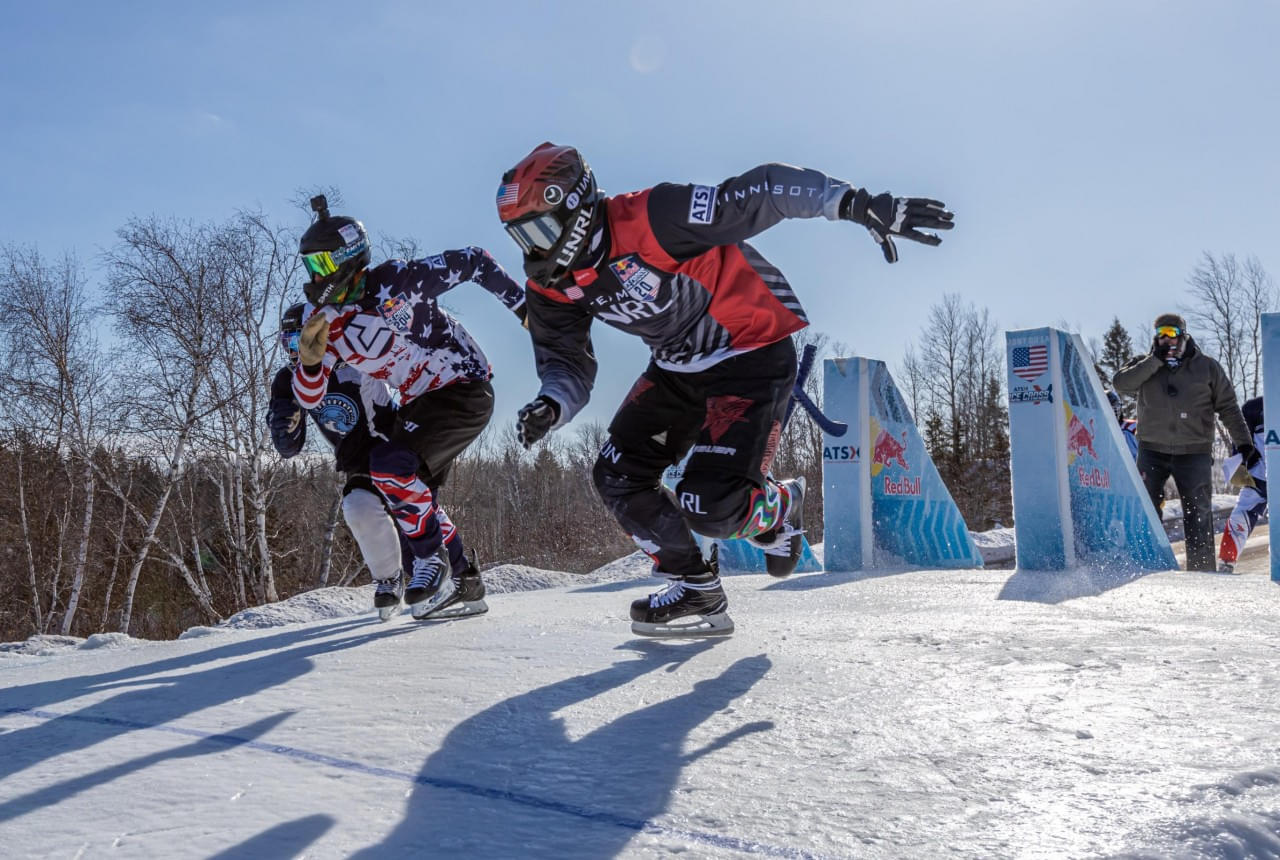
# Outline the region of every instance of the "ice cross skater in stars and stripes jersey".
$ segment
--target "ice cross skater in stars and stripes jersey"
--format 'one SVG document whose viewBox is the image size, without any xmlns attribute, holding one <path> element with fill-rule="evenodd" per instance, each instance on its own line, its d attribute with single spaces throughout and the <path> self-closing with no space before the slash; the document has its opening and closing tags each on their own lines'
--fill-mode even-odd
<svg viewBox="0 0 1280 860">
<path fill-rule="evenodd" d="M 475 613 L 483 605 L 484 585 L 473 565 L 467 565 L 458 532 L 448 535 L 450 547 L 446 548 L 436 497 L 456 457 L 483 431 L 493 411 L 492 373 L 485 355 L 464 327 L 436 303 L 439 295 L 467 280 L 479 284 L 523 320 L 525 312 L 524 291 L 485 250 L 470 247 L 416 260 L 388 260 L 372 268 L 368 236 L 359 220 L 330 214 L 323 195 L 311 200 L 318 217 L 300 239 L 300 254 L 310 278 L 303 291 L 316 309 L 302 326 L 291 386 L 302 409 L 313 409 L 323 400 L 331 373 L 339 363 L 386 383 L 399 402 L 389 440 L 374 445 L 369 453 L 369 474 L 413 552 L 412 571 L 404 596 L 415 618 L 436 618 Z"/>
<path fill-rule="evenodd" d="M 616 412 L 592 475 L 602 501 L 672 585 L 631 605 L 632 630 L 643 635 L 712 635 L 732 632 L 726 598 L 714 564 L 704 559 L 692 531 L 717 539 L 746 538 L 765 550 L 769 573 L 787 577 L 795 568 L 802 548 L 804 481 L 800 478 L 776 482 L 770 472 L 796 373 L 796 352 L 790 336 L 809 323 L 785 277 L 745 241 L 784 219 L 821 217 L 865 226 L 890 263 L 897 261 L 896 237 L 937 246 L 940 237 L 922 230 L 950 230 L 953 217 L 938 200 L 872 194 L 817 171 L 778 164 L 763 165 L 715 185 L 663 184 L 642 191 L 606 198 L 585 160 L 574 148 L 543 143 L 504 175 L 497 196 L 499 217 L 524 254 L 529 325 L 541 388 L 538 397 L 518 412 L 517 432 L 526 448 L 572 419 L 587 402 L 597 370 L 589 330 L 595 318 L 642 338 L 651 348 L 651 361 Z M 693 449 L 673 494 L 662 489 L 661 474 Z"/>
</svg>

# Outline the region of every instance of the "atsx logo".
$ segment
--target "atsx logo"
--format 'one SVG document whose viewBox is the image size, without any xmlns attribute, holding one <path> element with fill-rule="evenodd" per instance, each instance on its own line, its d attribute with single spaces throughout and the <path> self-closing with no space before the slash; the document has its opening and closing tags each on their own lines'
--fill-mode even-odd
<svg viewBox="0 0 1280 860">
<path fill-rule="evenodd" d="M 713 222 L 717 187 L 698 185 L 692 188 L 690 207 L 688 217 L 688 223 L 709 225 Z"/>
</svg>

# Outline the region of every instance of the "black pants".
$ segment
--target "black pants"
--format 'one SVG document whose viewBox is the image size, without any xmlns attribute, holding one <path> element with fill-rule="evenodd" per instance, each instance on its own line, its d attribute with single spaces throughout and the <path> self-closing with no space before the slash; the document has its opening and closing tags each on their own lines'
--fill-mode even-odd
<svg viewBox="0 0 1280 860">
<path fill-rule="evenodd" d="M 486 428 L 494 408 L 493 386 L 487 381 L 470 381 L 456 383 L 422 394 L 400 409 L 391 441 L 413 450 L 420 462 L 416 473 L 434 491 L 445 482 L 453 462 Z"/>
<path fill-rule="evenodd" d="M 1212 571 L 1216 570 L 1212 514 L 1212 454 L 1165 454 L 1139 445 L 1137 466 L 1154 506 L 1160 512 L 1164 497 L 1164 484 L 1172 476 L 1182 502 L 1183 512 L 1187 570 Z"/>
<path fill-rule="evenodd" d="M 592 477 L 603 502 L 638 545 L 655 558 L 662 572 L 679 575 L 697 572 L 702 568 L 702 556 L 690 530 L 715 538 L 729 537 L 744 523 L 749 510 L 753 490 L 763 486 L 775 455 L 796 372 L 796 352 L 790 337 L 777 343 L 728 359 L 700 373 L 674 373 L 650 364 L 632 388 L 609 426 L 610 436 L 596 462 Z M 678 463 L 692 447 L 692 452 L 674 495 L 662 489 L 661 475 L 668 466 Z"/>
</svg>

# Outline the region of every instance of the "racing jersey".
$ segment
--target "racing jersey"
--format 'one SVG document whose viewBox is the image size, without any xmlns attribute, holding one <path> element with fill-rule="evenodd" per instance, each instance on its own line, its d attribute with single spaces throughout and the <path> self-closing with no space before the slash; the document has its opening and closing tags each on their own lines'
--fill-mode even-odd
<svg viewBox="0 0 1280 860">
<path fill-rule="evenodd" d="M 786 218 L 824 217 L 836 221 L 841 200 L 853 187 L 818 171 L 769 163 L 713 186 L 665 183 L 642 191 L 606 198 L 604 226 L 592 239 L 585 257 L 597 263 L 574 271 L 550 288 L 528 281 L 528 319 L 542 394 L 560 404 L 560 425 L 568 422 L 587 402 L 598 369 L 589 337 L 594 318 L 644 339 L 657 366 L 676 372 L 698 372 L 730 357 L 775 343 L 809 324 L 802 307 L 784 276 L 745 240 Z"/>
<path fill-rule="evenodd" d="M 391 259 L 367 271 L 364 293 L 358 301 L 338 306 L 326 305 L 316 310 L 330 320 L 328 348 L 318 371 L 312 374 L 299 364 L 293 373 L 293 390 L 304 409 L 315 409 L 322 401 L 329 376 L 339 362 L 389 385 L 401 406 L 425 392 L 456 382 L 487 380 L 492 372 L 484 353 L 461 324 L 439 306 L 436 298 L 459 283 L 473 281 L 497 297 L 509 309 L 517 311 L 526 299 L 522 289 L 486 251 L 473 246 L 417 260 Z"/>
<path fill-rule="evenodd" d="M 317 428 L 333 448 L 337 471 L 367 473 L 367 457 L 375 439 L 388 439 L 395 419 L 395 411 L 388 389 L 382 382 L 359 373 L 344 364 L 334 369 L 329 376 L 326 391 L 319 405 L 306 411 Z M 292 390 L 292 368 L 282 366 L 272 381 L 269 416 L 301 412 Z M 300 414 L 289 431 L 282 434 L 273 429 L 272 440 L 278 452 L 287 459 L 300 452 L 306 440 L 306 425 Z"/>
</svg>

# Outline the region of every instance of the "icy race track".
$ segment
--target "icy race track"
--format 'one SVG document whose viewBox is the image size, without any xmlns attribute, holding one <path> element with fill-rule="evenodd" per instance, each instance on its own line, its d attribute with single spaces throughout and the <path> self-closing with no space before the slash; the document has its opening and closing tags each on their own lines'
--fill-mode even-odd
<svg viewBox="0 0 1280 860">
<path fill-rule="evenodd" d="M 0 655 L 0 844 L 5 858 L 542 857 L 1220 857 L 1280 855 L 1280 627 L 1277 586 L 1264 575 L 1156 574 L 1096 596 L 1007 599 L 1011 571 L 923 571 L 859 578 L 837 574 L 727 577 L 736 635 L 720 640 L 665 642 L 636 639 L 625 622 L 627 603 L 657 586 L 630 558 L 591 578 L 546 573 L 554 588 L 491 595 L 488 616 L 432 625 L 401 618 L 380 625 L 367 610 L 370 588 L 321 590 L 170 642 L 144 642 L 116 635 L 81 641 L 35 640 Z"/>
</svg>

